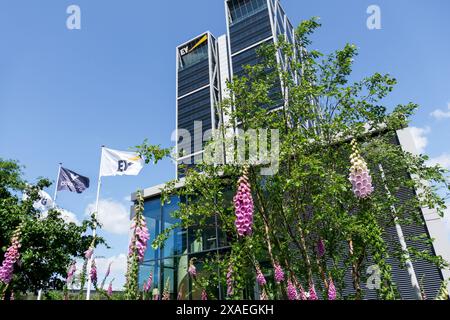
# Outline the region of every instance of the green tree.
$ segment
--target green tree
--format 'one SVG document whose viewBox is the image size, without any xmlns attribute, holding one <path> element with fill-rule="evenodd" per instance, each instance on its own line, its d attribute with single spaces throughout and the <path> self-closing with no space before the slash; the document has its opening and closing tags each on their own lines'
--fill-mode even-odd
<svg viewBox="0 0 450 320">
<path fill-rule="evenodd" d="M 30 292 L 35 293 L 39 290 L 59 290 L 63 288 L 68 267 L 74 259 L 83 257 L 85 252 L 93 241 L 92 236 L 86 234 L 89 228 L 93 228 L 93 220 L 83 221 L 81 225 L 66 222 L 61 216 L 61 212 L 56 209 L 48 211 L 47 215 L 43 217 L 41 212 L 33 208 L 33 203 L 40 198 L 39 191 L 52 185 L 47 179 L 40 179 L 33 185 L 26 182 L 22 177 L 22 167 L 15 161 L 5 161 L 0 158 L 0 245 L 1 251 L 0 264 L 3 260 L 6 249 L 10 246 L 11 238 L 16 229 L 20 226 L 20 258 L 14 266 L 14 276 L 8 286 L 1 284 L 7 299 L 12 292 Z M 93 242 L 97 245 L 105 242 L 100 237 Z M 24 198 L 25 193 L 28 197 Z"/>
<path fill-rule="evenodd" d="M 227 135 L 237 123 L 242 130 L 279 129 L 279 171 L 270 177 L 262 175 L 260 169 L 265 166 L 249 160 L 244 167 L 236 153 L 227 156 L 226 164 L 196 164 L 197 170 L 186 169 L 183 188 L 176 188 L 176 181 L 169 182 L 163 192 L 163 201 L 169 201 L 169 195 L 176 194 L 187 200 L 174 215 L 182 222 L 171 227 L 195 228 L 201 232 L 212 218 L 217 218 L 222 228 L 232 240 L 229 257 L 204 260 L 204 269 L 221 270 L 221 277 L 208 279 L 210 287 L 226 286 L 225 280 L 228 267 L 222 261 L 232 261 L 235 287 L 233 298 L 246 298 L 244 287 L 255 283 L 255 275 L 258 261 L 266 274 L 273 274 L 274 266 L 280 264 L 285 274 L 285 280 L 277 284 L 271 280 L 264 289 L 270 298 L 281 299 L 286 297 L 287 279 L 299 288 L 316 288 L 326 299 L 331 279 L 336 286 L 338 298 L 364 299 L 361 284 L 365 279 L 365 269 L 375 263 L 380 271 L 380 287 L 376 292 L 380 299 L 401 299 L 392 277 L 389 256 L 404 264 L 407 254 L 396 247 L 387 249 L 386 230 L 396 222 L 403 226 L 424 224 L 419 207 L 434 208 L 442 216 L 445 209 L 445 203 L 438 190 L 449 191 L 444 169 L 438 166 L 427 167 L 425 154 L 417 156 L 404 151 L 399 145 L 393 143 L 396 131 L 406 127 L 417 106 L 413 103 L 395 106 L 391 111 L 381 103 L 392 90 L 397 81 L 389 75 L 375 74 L 356 82 L 350 83 L 353 62 L 357 54 L 356 46 L 348 44 L 342 49 L 328 55 L 309 49 L 313 32 L 320 26 L 316 18 L 301 23 L 296 31 L 294 44 L 288 43 L 280 36 L 276 45 L 260 47 L 261 64 L 245 67 L 245 75 L 234 79 L 228 86 L 231 96 L 220 105 L 219 111 L 228 115 L 231 120 L 218 129 L 210 150 L 218 151 L 224 144 L 237 145 L 237 138 Z M 253 233 L 239 237 L 235 224 L 236 217 L 232 196 L 237 190 L 239 177 L 244 177 L 251 187 L 254 209 Z M 349 180 L 350 159 L 355 157 L 356 151 L 367 163 L 375 190 L 368 197 L 362 198 L 356 195 Z M 410 246 L 408 254 L 412 260 L 423 259 L 442 267 L 447 264 L 443 259 Z M 354 295 L 343 297 L 345 270 L 351 270 Z M 151 159 L 155 149 L 146 143 L 137 150 Z M 414 244 L 424 243 L 428 246 L 431 240 L 424 235 L 409 239 Z M 162 246 L 171 228 L 155 240 L 154 246 Z M 281 88 L 282 95 L 274 95 L 274 88 Z M 396 196 L 405 192 L 409 194 L 407 199 Z M 267 106 L 280 106 L 276 110 L 269 111 Z M 282 63 L 275 55 L 280 52 Z M 246 134 L 239 137 L 249 140 Z M 417 190 L 422 192 L 415 196 Z"/>
</svg>

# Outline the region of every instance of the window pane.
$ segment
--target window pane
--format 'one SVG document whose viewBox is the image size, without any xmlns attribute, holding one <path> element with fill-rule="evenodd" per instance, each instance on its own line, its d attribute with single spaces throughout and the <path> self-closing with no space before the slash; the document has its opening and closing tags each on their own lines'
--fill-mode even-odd
<svg viewBox="0 0 450 320">
<path fill-rule="evenodd" d="M 266 8 L 267 8 L 267 4 L 266 0 L 235 0 L 228 3 L 231 19 L 231 23 L 234 24 L 239 22 Z"/>
<path fill-rule="evenodd" d="M 176 228 L 170 233 L 168 238 L 164 245 L 164 257 L 185 254 L 187 253 L 186 242 L 186 231 L 180 228 Z M 164 204 L 163 210 L 164 228 L 167 229 L 180 222 L 180 219 L 174 218 L 172 216 L 173 212 L 179 209 L 179 197 L 173 196 L 170 204 Z"/>
<path fill-rule="evenodd" d="M 179 257 L 168 258 L 163 260 L 163 267 L 162 271 L 163 275 L 163 284 L 164 288 L 168 288 L 171 300 L 176 300 L 179 293 L 182 299 L 188 299 L 189 285 L 189 280 L 187 272 L 188 264 L 188 256 L 183 256 Z"/>
<path fill-rule="evenodd" d="M 147 243 L 147 249 L 145 253 L 144 260 L 154 260 L 159 258 L 160 249 L 154 250 L 151 247 L 152 243 L 155 239 L 161 232 L 161 213 L 160 198 L 145 202 L 144 207 L 144 214 L 150 235 L 149 241 Z"/>
<path fill-rule="evenodd" d="M 150 261 L 144 263 L 140 265 L 139 270 L 139 289 L 142 290 L 143 286 L 148 280 L 148 279 L 151 273 L 153 277 L 153 283 L 150 292 L 157 292 L 159 287 L 159 266 L 158 261 Z"/>
</svg>

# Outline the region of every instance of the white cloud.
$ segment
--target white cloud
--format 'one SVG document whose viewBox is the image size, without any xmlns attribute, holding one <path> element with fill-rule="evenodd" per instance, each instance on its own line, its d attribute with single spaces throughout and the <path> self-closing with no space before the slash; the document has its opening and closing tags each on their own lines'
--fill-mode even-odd
<svg viewBox="0 0 450 320">
<path fill-rule="evenodd" d="M 99 208 L 97 218 L 102 225 L 102 229 L 111 233 L 116 234 L 128 234 L 130 227 L 130 222 L 129 218 L 130 214 L 129 210 L 122 203 L 109 199 L 101 199 L 99 202 Z M 86 216 L 90 216 L 95 210 L 95 203 L 91 203 L 86 207 L 85 214 Z"/>
<path fill-rule="evenodd" d="M 114 279 L 113 284 L 113 290 L 121 290 L 125 283 L 125 275 L 127 267 L 127 256 L 123 253 L 118 255 L 110 257 L 104 258 L 95 258 L 97 269 L 99 282 L 103 280 L 109 265 L 111 262 L 111 272 L 109 276 L 105 282 L 105 290 L 112 279 Z"/>
<path fill-rule="evenodd" d="M 445 153 L 435 158 L 431 158 L 427 163 L 428 165 L 433 166 L 438 164 L 442 166 L 444 168 L 450 169 L 450 154 Z"/>
<path fill-rule="evenodd" d="M 446 111 L 439 109 L 434 110 L 431 114 L 432 117 L 438 120 L 444 119 L 446 118 L 450 118 L 450 103 L 448 103 L 448 111 Z"/>
<path fill-rule="evenodd" d="M 70 211 L 63 209 L 59 209 L 59 211 L 63 220 L 68 223 L 72 222 L 78 225 L 80 225 L 81 224 L 76 215 L 76 214 Z"/>
<path fill-rule="evenodd" d="M 410 132 L 414 141 L 416 147 L 419 153 L 424 153 L 426 146 L 427 148 L 428 142 L 428 138 L 425 136 L 431 132 L 431 131 L 430 127 L 421 128 L 415 127 L 409 127 Z"/>
</svg>

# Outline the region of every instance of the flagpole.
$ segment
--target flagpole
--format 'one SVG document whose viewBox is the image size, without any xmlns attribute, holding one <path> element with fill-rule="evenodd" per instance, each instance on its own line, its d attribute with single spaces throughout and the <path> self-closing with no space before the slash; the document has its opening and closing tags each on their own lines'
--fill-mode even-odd
<svg viewBox="0 0 450 320">
<path fill-rule="evenodd" d="M 60 176 L 61 169 L 62 167 L 62 163 L 59 163 L 58 171 L 55 187 L 53 199 L 53 208 L 57 207 L 56 206 L 56 202 L 58 189 L 58 185 Z"/>
<path fill-rule="evenodd" d="M 98 180 L 97 189 L 96 202 L 94 215 L 95 223 L 94 221 L 94 226 L 92 234 L 94 240 L 95 242 L 96 233 L 97 223 L 96 223 L 99 205 L 99 197 L 101 186 L 101 160 L 100 162 Z M 91 272 L 92 263 L 94 256 L 94 254 L 92 254 L 88 262 L 87 271 L 88 282 L 87 287 L 86 300 L 90 300 L 91 282 L 90 272 Z M 101 158 L 102 160 L 103 148 L 106 146 L 102 145 L 101 150 Z"/>
</svg>

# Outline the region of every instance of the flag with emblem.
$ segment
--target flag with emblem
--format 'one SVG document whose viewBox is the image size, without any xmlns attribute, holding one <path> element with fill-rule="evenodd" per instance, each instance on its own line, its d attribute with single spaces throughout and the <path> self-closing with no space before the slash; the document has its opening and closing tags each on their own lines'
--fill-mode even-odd
<svg viewBox="0 0 450 320">
<path fill-rule="evenodd" d="M 81 193 L 86 190 L 89 186 L 89 178 L 88 178 L 68 169 L 61 167 L 60 169 L 58 182 L 57 187 L 57 191 L 67 190 L 72 192 Z"/>
<path fill-rule="evenodd" d="M 132 152 L 114 150 L 112 149 L 102 148 L 101 164 L 100 169 L 100 176 L 132 175 L 138 175 L 143 167 L 144 163 L 143 159 L 136 153 Z"/>
<path fill-rule="evenodd" d="M 44 212 L 50 210 L 53 206 L 53 200 L 49 194 L 42 190 L 40 190 L 39 193 L 39 199 L 37 200 L 33 203 L 33 207 L 37 210 Z M 29 197 L 27 193 L 23 193 L 22 198 L 23 201 L 26 201 Z"/>
</svg>

